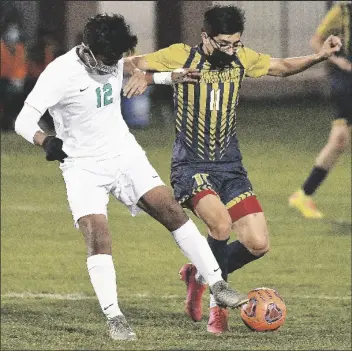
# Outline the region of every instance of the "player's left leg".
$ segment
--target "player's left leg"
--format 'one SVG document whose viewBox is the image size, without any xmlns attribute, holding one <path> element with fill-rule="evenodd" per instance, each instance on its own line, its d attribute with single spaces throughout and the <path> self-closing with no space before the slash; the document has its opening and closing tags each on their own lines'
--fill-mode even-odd
<svg viewBox="0 0 352 351">
<path fill-rule="evenodd" d="M 289 198 L 289 205 L 299 210 L 304 217 L 319 219 L 324 216 L 317 208 L 313 200 L 313 196 L 326 178 L 340 157 L 350 145 L 351 139 L 352 111 L 352 73 L 345 72 L 332 69 L 330 78 L 331 84 L 332 101 L 336 109 L 335 119 L 327 142 L 316 158 L 312 171 L 306 179 L 299 190 L 292 194 Z"/>
<path fill-rule="evenodd" d="M 232 228 L 236 233 L 238 239 L 228 244 L 227 248 L 228 256 L 228 272 L 229 274 L 249 263 L 261 257 L 268 252 L 269 248 L 268 229 L 266 221 L 261 205 L 252 191 L 245 191 L 228 201 L 226 206 L 233 223 Z M 236 189 L 236 182 L 234 180 L 232 190 Z M 226 199 L 230 198 L 228 194 L 226 194 Z M 245 180 L 250 184 L 248 179 Z"/>
</svg>

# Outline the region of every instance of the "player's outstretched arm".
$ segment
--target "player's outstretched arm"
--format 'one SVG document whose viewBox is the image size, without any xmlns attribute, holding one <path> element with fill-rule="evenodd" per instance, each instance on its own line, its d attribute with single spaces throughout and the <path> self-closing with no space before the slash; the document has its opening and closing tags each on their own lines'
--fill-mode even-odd
<svg viewBox="0 0 352 351">
<path fill-rule="evenodd" d="M 149 72 L 155 70 L 154 67 L 150 67 L 143 55 L 138 56 L 128 57 L 124 59 L 124 73 L 132 75 L 126 84 L 123 89 L 124 96 L 129 98 L 133 96 L 140 95 L 144 92 L 147 86 L 154 84 L 170 85 L 178 83 L 198 83 L 200 76 L 199 70 L 193 69 L 179 69 L 169 72 Z"/>
<path fill-rule="evenodd" d="M 340 38 L 335 36 L 330 35 L 324 42 L 319 52 L 312 55 L 299 57 L 285 58 L 284 59 L 278 58 L 270 58 L 270 65 L 268 75 L 281 77 L 285 77 L 299 73 L 318 63 L 326 60 L 333 56 L 337 52 L 339 51 L 342 45 Z"/>
<path fill-rule="evenodd" d="M 142 56 L 128 57 L 124 59 L 124 75 L 129 75 L 130 77 L 123 89 L 123 95 L 129 98 L 140 95 L 144 93 L 148 85 L 157 84 L 172 84 L 171 77 L 171 72 L 169 82 L 168 80 L 168 73 L 161 72 L 167 75 L 159 77 L 159 83 L 154 78 L 154 74 L 144 69 L 147 65 L 141 64 L 146 60 L 140 60 L 137 58 L 142 58 Z"/>
</svg>

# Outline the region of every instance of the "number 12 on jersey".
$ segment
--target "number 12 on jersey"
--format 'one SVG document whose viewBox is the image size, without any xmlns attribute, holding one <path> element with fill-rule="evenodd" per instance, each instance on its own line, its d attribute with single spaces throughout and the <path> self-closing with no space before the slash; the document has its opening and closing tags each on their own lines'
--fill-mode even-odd
<svg viewBox="0 0 352 351">
<path fill-rule="evenodd" d="M 95 91 L 96 92 L 97 104 L 97 108 L 103 107 L 102 106 L 102 90 L 103 92 L 103 97 L 104 95 L 103 102 L 103 106 L 105 106 L 110 104 L 113 102 L 112 93 L 112 87 L 110 83 L 105 83 L 107 84 L 104 84 L 103 88 L 98 87 Z"/>
<path fill-rule="evenodd" d="M 220 94 L 220 89 L 212 89 L 210 93 L 210 110 L 214 111 L 214 110 L 218 111 L 219 110 Z"/>
</svg>

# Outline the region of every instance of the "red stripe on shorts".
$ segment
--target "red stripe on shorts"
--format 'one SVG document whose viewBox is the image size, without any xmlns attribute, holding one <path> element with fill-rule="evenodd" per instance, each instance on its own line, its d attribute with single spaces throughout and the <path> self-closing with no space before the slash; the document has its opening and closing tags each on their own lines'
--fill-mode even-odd
<svg viewBox="0 0 352 351">
<path fill-rule="evenodd" d="M 191 208 L 194 210 L 200 200 L 207 195 L 211 194 L 217 196 L 217 194 L 214 190 L 210 189 L 205 189 L 198 193 L 190 199 Z"/>
<path fill-rule="evenodd" d="M 228 211 L 232 219 L 232 223 L 243 217 L 249 214 L 263 212 L 262 208 L 259 202 L 256 197 L 256 196 L 253 195 L 248 197 L 236 204 L 229 208 Z"/>
</svg>

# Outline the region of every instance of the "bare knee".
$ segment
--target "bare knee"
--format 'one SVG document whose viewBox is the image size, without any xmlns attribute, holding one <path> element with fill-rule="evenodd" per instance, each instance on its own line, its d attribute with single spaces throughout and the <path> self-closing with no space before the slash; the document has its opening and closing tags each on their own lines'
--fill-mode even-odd
<svg viewBox="0 0 352 351">
<path fill-rule="evenodd" d="M 246 248 L 255 256 L 261 256 L 267 253 L 270 249 L 270 248 L 269 244 L 267 240 L 260 240 L 256 241 L 249 247 Z"/>
<path fill-rule="evenodd" d="M 225 240 L 229 238 L 231 233 L 231 228 L 232 224 L 230 216 L 229 218 L 221 218 L 216 222 L 208 225 L 209 230 L 209 234 L 215 239 L 220 240 Z"/>
<path fill-rule="evenodd" d="M 102 254 L 107 254 L 111 255 L 111 236 L 108 229 L 106 217 L 102 215 L 89 215 L 87 216 L 81 217 L 78 221 L 79 226 L 84 236 L 86 242 L 88 257 L 93 255 Z"/>
<path fill-rule="evenodd" d="M 251 236 L 250 240 L 244 240 L 244 243 L 243 243 L 246 247 L 253 255 L 257 256 L 261 256 L 269 252 L 270 248 L 269 240 L 268 236 L 268 232 L 269 231 L 265 230 L 253 236 Z"/>
</svg>

